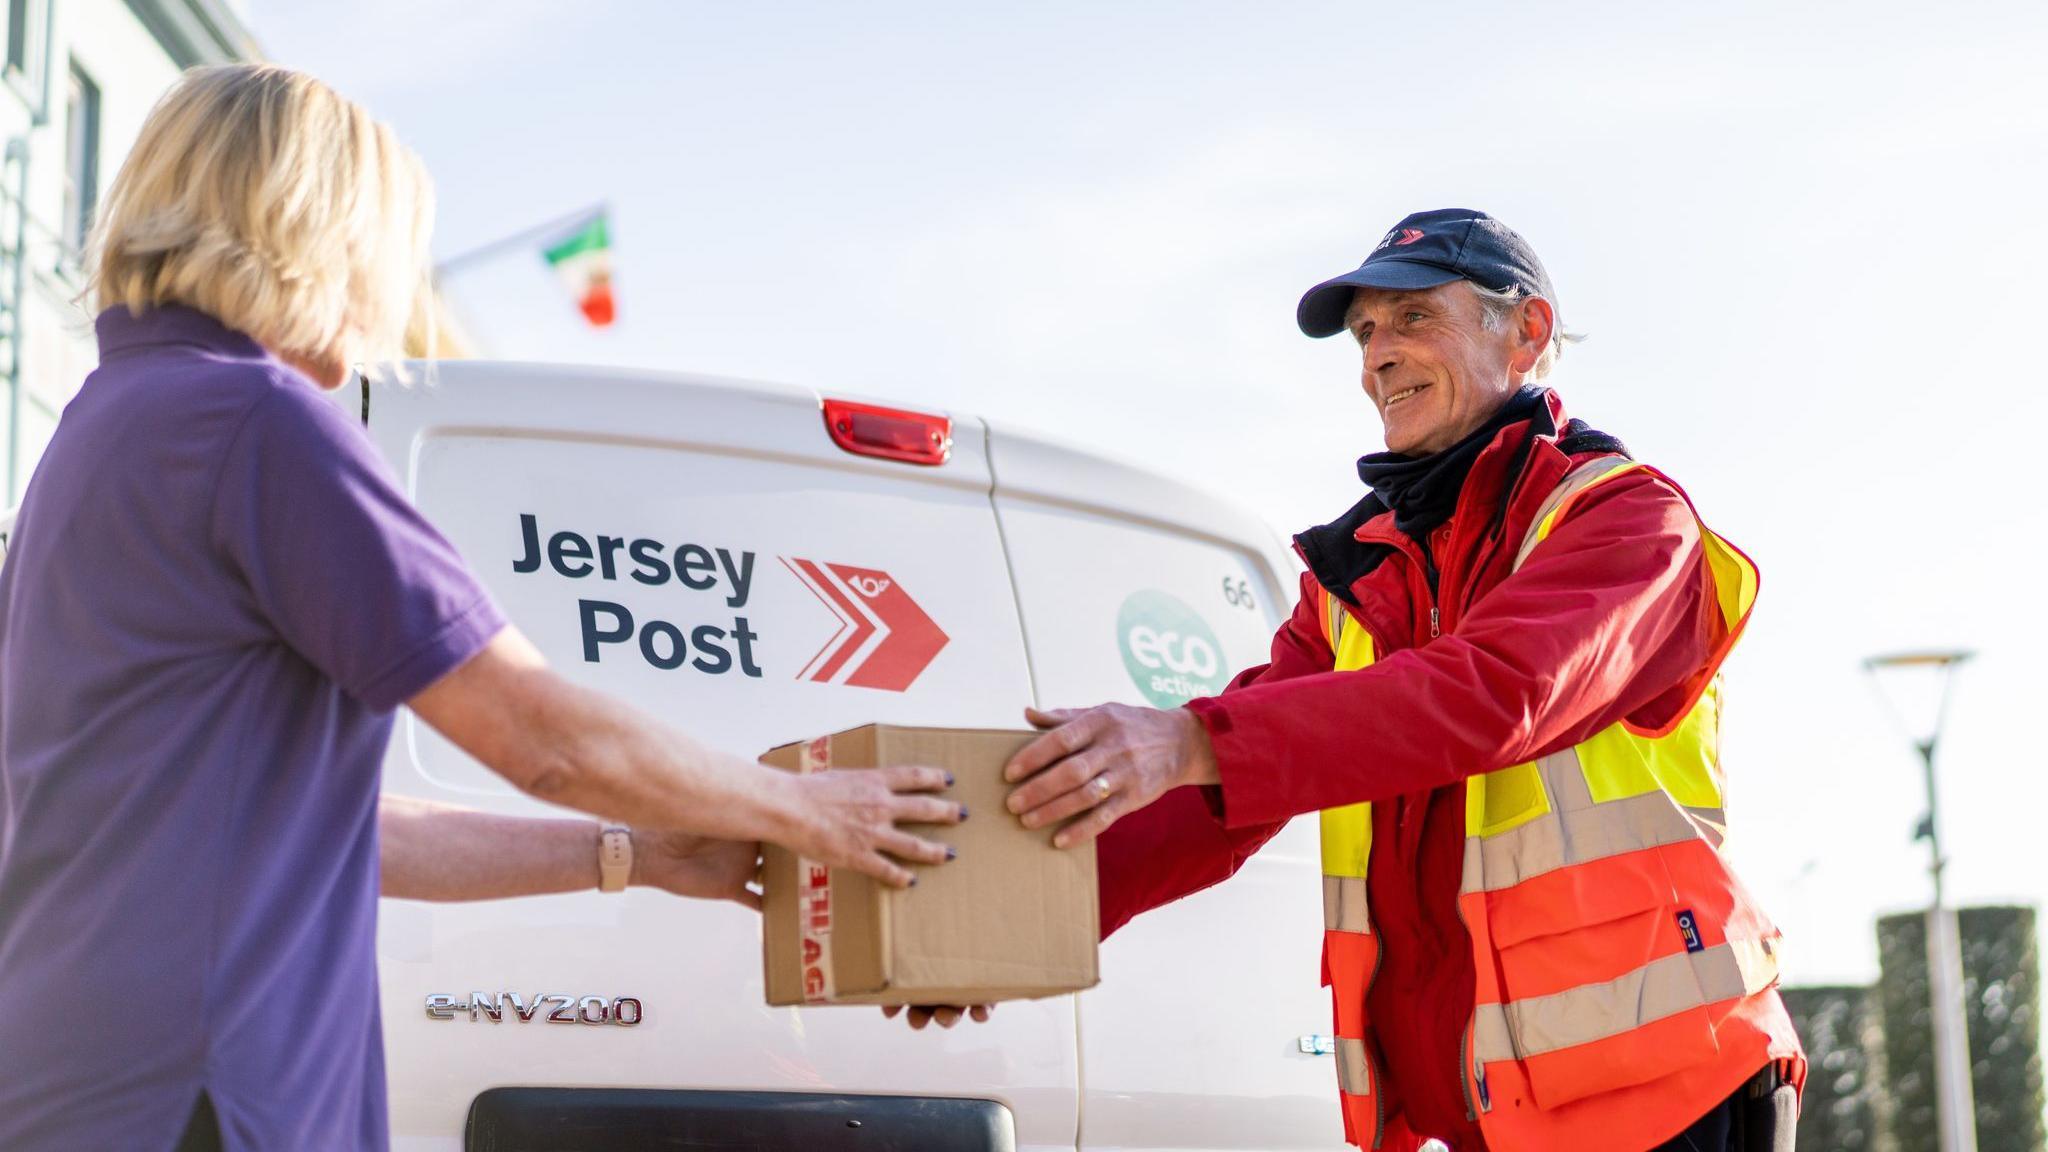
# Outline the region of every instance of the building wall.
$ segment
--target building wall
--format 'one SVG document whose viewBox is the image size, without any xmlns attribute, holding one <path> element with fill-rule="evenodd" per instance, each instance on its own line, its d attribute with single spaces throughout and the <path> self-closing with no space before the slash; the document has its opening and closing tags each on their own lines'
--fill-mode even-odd
<svg viewBox="0 0 2048 1152">
<path fill-rule="evenodd" d="M 27 273 L 20 301 L 21 403 L 20 456 L 13 464 L 7 504 L 16 501 L 66 402 L 96 362 L 90 315 L 79 298 L 84 283 L 76 255 L 62 245 L 67 133 L 65 83 L 73 62 L 99 87 L 98 192 L 101 198 L 156 100 L 181 72 L 169 49 L 160 44 L 124 0 L 55 0 L 49 10 L 48 106 L 44 124 L 31 123 L 43 86 L 0 85 L 0 140 L 25 139 L 28 183 Z M 8 167 L 8 205 L 0 214 L 0 248 L 12 249 L 15 235 L 12 203 L 16 170 Z M 0 458 L 6 453 L 10 406 L 0 394 Z M 0 265 L 0 296 L 12 294 L 12 267 Z M 0 343 L 0 371 L 4 371 L 9 350 Z M 7 480 L 7 461 L 0 459 L 0 480 Z"/>
<path fill-rule="evenodd" d="M 29 0 L 38 19 L 48 12 L 48 101 L 43 123 L 32 123 L 44 86 L 19 77 L 0 81 L 0 141 L 26 141 L 29 221 L 25 249 L 26 277 L 21 295 L 20 432 L 18 456 L 9 460 L 10 403 L 4 378 L 11 354 L 5 329 L 0 327 L 0 509 L 16 504 L 66 404 L 97 361 L 91 315 L 83 299 L 84 273 L 77 254 L 62 243 L 67 151 L 66 80 L 74 62 L 100 89 L 96 200 L 103 199 L 153 105 L 189 64 L 257 58 L 257 49 L 240 22 L 243 5 L 237 0 Z M 438 321 L 434 353 L 445 358 L 472 354 L 470 339 L 438 299 L 431 302 Z M 16 169 L 8 166 L 0 206 L 0 253 L 11 253 L 16 237 L 13 210 Z M 0 257 L 0 325 L 13 287 L 11 263 Z M 0 43 L 6 37 L 9 0 L 0 0 Z M 425 344 L 412 344 L 409 354 L 425 355 Z M 137 13 L 149 12 L 154 27 Z"/>
</svg>

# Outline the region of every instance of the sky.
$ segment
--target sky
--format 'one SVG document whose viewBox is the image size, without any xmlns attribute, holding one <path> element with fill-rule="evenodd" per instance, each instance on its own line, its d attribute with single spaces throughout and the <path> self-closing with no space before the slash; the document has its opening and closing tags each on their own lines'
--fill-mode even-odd
<svg viewBox="0 0 2048 1152">
<path fill-rule="evenodd" d="M 1355 264 L 1408 211 L 1480 207 L 1518 229 L 1543 254 L 1568 328 L 1587 334 L 1550 378 L 1568 406 L 1682 483 L 1708 522 L 1758 560 L 1764 591 L 1745 640 L 1731 660 L 1723 744 L 1737 870 L 1787 931 L 1793 983 L 1865 981 L 1876 975 L 1875 916 L 1924 905 L 1928 891 L 1918 762 L 1860 664 L 1871 653 L 1935 646 L 1979 653 L 1958 676 L 1939 767 L 1951 898 L 1968 902 L 2048 901 L 2048 741 L 2038 727 L 2048 638 L 2036 469 L 2044 417 L 2041 302 L 2048 260 L 2048 5 L 1718 4 L 1037 3 L 1033 5 L 365 0 L 254 0 L 248 19 L 271 58 L 318 74 L 393 123 L 437 178 L 441 259 L 598 201 L 611 204 L 620 323 L 588 331 L 533 250 L 469 266 L 448 287 L 478 337 L 506 358 L 623 364 L 778 381 L 983 416 L 1131 459 L 1244 503 L 1285 533 L 1334 517 L 1361 495 L 1353 461 L 1381 445 L 1352 344 L 1301 337 L 1292 310 L 1304 289 Z"/>
</svg>

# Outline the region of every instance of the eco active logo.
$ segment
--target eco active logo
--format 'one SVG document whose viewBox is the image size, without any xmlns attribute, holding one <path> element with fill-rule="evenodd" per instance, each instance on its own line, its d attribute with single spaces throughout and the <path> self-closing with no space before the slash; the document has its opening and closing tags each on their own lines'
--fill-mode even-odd
<svg viewBox="0 0 2048 1152">
<path fill-rule="evenodd" d="M 1158 707 L 1176 707 L 1193 698 L 1217 694 L 1224 684 L 1221 648 L 1212 630 L 1192 608 L 1171 595 L 1155 590 L 1142 590 L 1126 598 L 1118 613 L 1117 627 L 1124 664 L 1134 683 L 1149 702 Z"/>
<path fill-rule="evenodd" d="M 950 639 L 885 571 L 791 558 L 782 561 L 840 622 L 840 629 L 798 674 L 798 679 L 904 692 L 948 643 Z"/>
</svg>

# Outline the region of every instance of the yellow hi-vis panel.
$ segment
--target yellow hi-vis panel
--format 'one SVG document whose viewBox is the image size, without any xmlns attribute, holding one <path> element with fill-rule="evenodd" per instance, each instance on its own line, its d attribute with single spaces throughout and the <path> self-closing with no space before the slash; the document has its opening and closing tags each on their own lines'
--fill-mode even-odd
<svg viewBox="0 0 2048 1152">
<path fill-rule="evenodd" d="M 1707 562 L 1714 582 L 1717 600 L 1727 626 L 1733 630 L 1749 615 L 1757 595 L 1759 580 L 1757 569 L 1742 553 L 1702 524 L 1702 542 Z"/>
<path fill-rule="evenodd" d="M 1674 730 L 1658 738 L 1631 733 L 1624 724 L 1614 724 L 1590 737 L 1578 746 L 1579 758 L 1591 796 L 1596 803 L 1663 790 L 1683 807 L 1712 809 L 1723 807 L 1718 752 L 1720 705 L 1720 676 L 1716 676 L 1690 711 Z"/>
<path fill-rule="evenodd" d="M 1321 811 L 1322 873 L 1327 876 L 1366 877 L 1372 837 L 1370 804 L 1361 803 Z M 1351 618 L 1337 599 L 1324 592 L 1326 637 L 1335 656 L 1333 671 L 1351 671 L 1361 669 L 1373 663 L 1375 656 L 1371 634 Z"/>
<path fill-rule="evenodd" d="M 1326 809 L 1320 812 L 1322 873 L 1327 876 L 1362 878 L 1366 876 L 1372 837 L 1370 803 L 1360 803 L 1339 808 Z"/>
<path fill-rule="evenodd" d="M 1374 663 L 1376 657 L 1371 634 L 1346 612 L 1341 602 L 1325 593 L 1328 605 L 1326 621 L 1327 637 L 1334 656 L 1333 670 L 1341 672 L 1362 669 Z"/>
</svg>

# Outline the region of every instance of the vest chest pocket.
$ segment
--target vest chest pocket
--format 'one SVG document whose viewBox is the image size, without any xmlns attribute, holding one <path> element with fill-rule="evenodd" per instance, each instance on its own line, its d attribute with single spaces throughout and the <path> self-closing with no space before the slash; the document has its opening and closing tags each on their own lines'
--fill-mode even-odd
<svg viewBox="0 0 2048 1152">
<path fill-rule="evenodd" d="M 1469 778 L 1467 786 L 1466 813 L 1466 831 L 1468 836 L 1491 837 L 1516 828 L 1551 811 L 1552 807 L 1537 763 L 1529 762 Z"/>
</svg>

